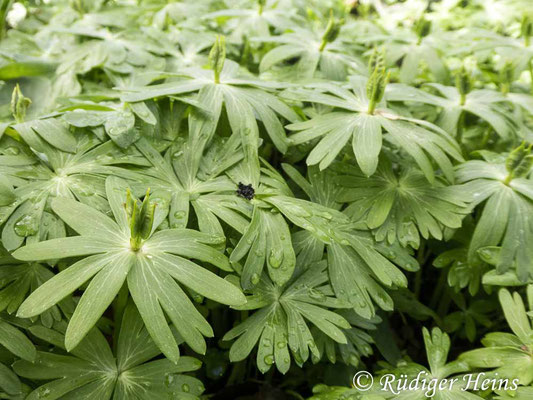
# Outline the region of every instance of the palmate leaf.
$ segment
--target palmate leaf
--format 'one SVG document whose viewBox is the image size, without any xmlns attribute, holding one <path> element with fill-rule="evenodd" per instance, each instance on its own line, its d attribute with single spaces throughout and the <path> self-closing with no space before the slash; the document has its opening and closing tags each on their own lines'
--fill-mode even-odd
<svg viewBox="0 0 533 400">
<path fill-rule="evenodd" d="M 26 398 L 28 394 L 31 390 L 28 386 L 22 384 L 18 377 L 11 368 L 1 363 L 0 364 L 0 395 L 4 398 L 15 400 L 22 400 Z"/>
<path fill-rule="evenodd" d="M 322 260 L 326 247 L 328 256 L 328 269 L 331 283 L 337 297 L 351 304 L 356 312 L 367 319 L 375 315 L 374 302 L 387 311 L 393 309 L 393 301 L 381 285 L 394 288 L 407 286 L 407 279 L 395 264 L 409 271 L 418 270 L 418 264 L 408 253 L 397 244 L 392 245 L 375 242 L 370 233 L 358 227 L 344 214 L 335 209 L 302 199 L 295 198 L 281 176 L 267 166 L 264 170 L 263 181 L 256 191 L 255 198 L 251 201 L 256 204 L 254 213 L 271 218 L 279 218 L 272 237 L 283 242 L 287 237 L 285 225 L 289 222 L 304 230 L 291 235 L 295 247 L 280 245 L 271 249 L 266 247 L 269 243 L 264 239 L 266 235 L 258 228 L 260 217 L 253 218 L 247 230 L 230 256 L 230 260 L 236 268 L 240 265 L 235 263 L 247 256 L 242 271 L 238 268 L 241 278 L 241 285 L 247 289 L 253 287 L 261 276 L 263 265 L 271 255 L 276 255 L 276 259 L 283 254 L 283 263 L 289 257 L 291 264 L 283 264 L 291 271 L 295 264 L 294 253 L 302 266 Z M 297 180 L 300 185 L 308 190 L 316 198 L 321 198 L 330 204 L 327 194 L 317 195 L 333 181 L 317 177 L 313 178 L 313 190 L 305 179 L 286 167 Z M 268 270 L 271 280 L 279 285 L 283 285 L 290 275 L 268 265 Z M 239 180 L 237 173 L 232 179 Z M 327 185 L 321 188 L 321 182 Z"/>
<path fill-rule="evenodd" d="M 166 359 L 152 360 L 161 353 L 150 337 L 137 310 L 131 304 L 126 307 L 123 317 L 115 355 L 111 350 L 105 338 L 97 328 L 93 328 L 69 356 L 64 351 L 64 337 L 65 323 L 59 323 L 52 329 L 37 325 L 29 328 L 33 335 L 55 346 L 53 352 L 38 351 L 36 362 L 18 361 L 13 366 L 18 375 L 36 382 L 41 385 L 28 395 L 27 399 L 97 399 L 105 400 L 113 398 L 117 400 L 135 398 L 141 399 L 168 398 L 198 399 L 204 389 L 202 383 L 196 379 L 183 374 L 200 368 L 201 362 L 191 357 L 181 357 L 176 364 Z"/>
<path fill-rule="evenodd" d="M 501 93 L 487 89 L 476 89 L 466 94 L 465 100 L 464 104 L 461 104 L 461 96 L 456 87 L 447 86 L 437 83 L 430 83 L 425 86 L 436 91 L 438 95 L 432 94 L 416 88 L 400 84 L 392 84 L 387 87 L 386 98 L 390 101 L 410 101 L 428 104 L 442 108 L 437 124 L 443 129 L 452 135 L 456 136 L 460 118 L 462 113 L 469 113 L 479 118 L 489 124 L 500 137 L 504 139 L 510 139 L 513 134 L 513 123 L 508 116 L 505 106 L 509 99 Z"/>
<path fill-rule="evenodd" d="M 213 20 L 219 23 L 225 32 L 229 32 L 229 38 L 231 42 L 240 43 L 247 37 L 263 37 L 270 36 L 270 29 L 281 32 L 294 26 L 294 20 L 302 20 L 296 13 L 294 9 L 284 4 L 280 4 L 276 2 L 267 2 L 267 4 L 258 6 L 254 3 L 250 4 L 253 8 L 240 8 L 224 9 L 202 15 L 203 18 Z"/>
<path fill-rule="evenodd" d="M 26 297 L 40 285 L 54 276 L 53 272 L 41 264 L 33 263 L 21 263 L 9 256 L 0 257 L 0 311 L 6 311 L 10 314 L 14 313 L 19 307 Z M 55 306 L 40 316 L 41 322 L 44 326 L 51 327 L 54 321 L 61 321 L 61 315 L 59 309 Z"/>
<path fill-rule="evenodd" d="M 283 374 L 289 370 L 291 360 L 290 351 L 297 365 L 302 365 L 309 357 L 310 351 L 315 357 L 320 357 L 320 353 L 308 326 L 308 321 L 333 340 L 339 343 L 347 343 L 346 337 L 340 328 L 349 329 L 350 325 L 343 317 L 328 309 L 348 306 L 334 298 L 328 282 L 325 262 L 312 264 L 305 271 L 301 269 L 287 284 L 281 287 L 275 284 L 265 275 L 253 290 L 245 305 L 236 308 L 246 310 L 259 310 L 227 333 L 223 339 L 230 340 L 237 338 L 230 350 L 230 360 L 235 362 L 246 358 L 258 342 L 257 366 L 263 373 L 269 370 L 274 363 Z"/>
<path fill-rule="evenodd" d="M 462 161 L 458 146 L 452 138 L 443 130 L 428 122 L 401 116 L 386 108 L 386 103 L 382 103 L 372 115 L 367 112 L 369 103 L 366 93 L 366 79 L 355 77 L 350 81 L 350 90 L 328 83 L 311 85 L 307 88 L 286 90 L 284 96 L 291 99 L 328 106 L 338 110 L 316 116 L 305 122 L 288 125 L 288 129 L 297 132 L 288 139 L 295 145 L 321 138 L 308 156 L 307 161 L 308 166 L 318 164 L 321 170 L 327 168 L 351 139 L 353 152 L 359 166 L 365 175 L 370 176 L 375 172 L 382 146 L 382 140 L 399 147 L 413 158 L 430 182 L 434 182 L 434 171 L 430 158 L 439 166 L 449 181 L 453 180 L 453 167 L 449 157 Z"/>
<path fill-rule="evenodd" d="M 21 332 L 20 328 L 28 328 L 29 324 L 28 321 L 22 320 L 2 312 L 0 315 L 0 345 L 7 349 L 9 352 L 22 359 L 30 362 L 34 362 L 36 357 L 36 349 L 34 345 L 23 332 Z"/>
<path fill-rule="evenodd" d="M 171 45 L 170 41 L 159 38 L 159 43 L 144 29 L 123 30 L 119 32 L 113 32 L 106 28 L 84 24 L 74 25 L 70 27 L 62 27 L 55 24 L 51 28 L 51 39 L 68 41 L 72 44 L 63 48 L 59 58 L 60 63 L 56 71 L 57 78 L 63 87 L 58 90 L 59 94 L 77 95 L 82 90 L 76 75 L 82 75 L 96 69 L 100 69 L 110 76 L 114 74 L 129 74 L 149 68 L 158 71 L 164 70 L 165 66 L 164 56 L 169 53 L 168 49 Z M 70 40 L 72 34 L 84 40 L 76 41 Z M 101 18 L 92 18 L 91 22 L 100 20 Z"/>
<path fill-rule="evenodd" d="M 179 357 L 179 351 L 166 320 L 164 311 L 175 325 L 186 342 L 197 352 L 204 353 L 206 346 L 203 336 L 211 336 L 213 331 L 174 279 L 204 296 L 229 305 L 241 305 L 245 300 L 239 289 L 223 279 L 187 259 L 192 258 L 213 264 L 223 269 L 229 269 L 229 263 L 223 255 L 208 245 L 221 239 L 188 229 L 170 229 L 154 232 L 156 225 L 137 251 L 130 242 L 131 232 L 127 221 L 125 208 L 127 184 L 118 178 L 111 177 L 106 180 L 107 197 L 116 222 L 104 214 L 88 206 L 70 199 L 57 198 L 52 201 L 53 211 L 82 236 L 55 239 L 29 245 L 13 253 L 16 258 L 27 260 L 44 260 L 77 256 L 86 256 L 39 287 L 19 308 L 18 315 L 28 317 L 40 314 L 71 293 L 87 281 L 91 280 L 80 300 L 67 329 L 65 337 L 65 345 L 68 351 L 75 348 L 108 307 L 126 281 L 131 294 L 154 341 L 164 354 L 175 363 Z"/>
<path fill-rule="evenodd" d="M 333 167 L 338 173 L 334 180 L 344 188 L 335 200 L 349 204 L 344 212 L 356 221 L 363 221 L 369 228 L 374 230 L 375 237 L 379 241 L 387 240 L 391 244 L 398 241 L 404 246 L 410 245 L 416 249 L 420 243 L 420 236 L 426 239 L 433 237 L 442 241 L 444 228 L 460 228 L 463 217 L 469 212 L 468 203 L 468 196 L 465 196 L 465 189 L 458 185 L 447 186 L 441 179 L 429 184 L 420 170 L 408 166 L 395 169 L 390 161 L 383 157 L 375 174 L 367 178 L 361 171 L 346 164 L 337 164 Z"/>
<path fill-rule="evenodd" d="M 395 264 L 408 271 L 415 271 L 419 268 L 416 260 L 410 256 L 408 251 L 396 243 L 376 243 L 363 224 L 354 224 L 347 216 L 336 211 L 342 205 L 337 200 L 343 189 L 337 183 L 337 174 L 334 168 L 322 171 L 315 167 L 309 168 L 308 181 L 294 169 L 285 164 L 284 169 L 315 203 L 331 205 L 330 211 L 314 212 L 323 218 L 328 212 L 331 216 L 326 228 L 318 229 L 321 219 L 315 217 L 313 226 L 297 220 L 292 221 L 308 231 L 297 232 L 292 236 L 298 262 L 305 265 L 322 260 L 326 249 L 331 284 L 337 297 L 351 304 L 357 313 L 367 319 L 372 318 L 376 312 L 374 303 L 384 310 L 392 310 L 394 301 L 382 286 L 393 288 L 406 287 L 407 279 Z"/>
<path fill-rule="evenodd" d="M 485 348 L 469 351 L 461 355 L 460 359 L 467 363 L 473 368 L 492 369 L 491 373 L 497 373 L 500 378 L 519 379 L 520 385 L 528 386 L 533 380 L 533 375 L 531 349 L 533 345 L 533 330 L 521 296 L 516 292 L 512 294 L 506 289 L 500 289 L 499 294 L 499 300 L 508 325 L 513 333 L 501 332 L 489 332 L 481 341 Z M 528 289 L 528 298 L 531 305 L 531 291 Z"/>
<path fill-rule="evenodd" d="M 168 217 L 170 228 L 186 228 L 192 218 L 195 214 L 200 231 L 214 235 L 225 236 L 221 221 L 242 233 L 248 224 L 248 218 L 251 214 L 251 208 L 245 200 L 235 195 L 236 185 L 225 174 L 225 170 L 240 162 L 243 158 L 238 137 L 234 135 L 227 139 L 222 139 L 215 136 L 208 146 L 206 137 L 190 132 L 189 137 L 183 140 L 179 139 L 168 148 L 162 157 L 147 140 L 142 139 L 135 145 L 150 162 L 153 167 L 143 173 L 150 177 L 150 184 L 152 188 L 159 188 L 165 195 L 169 204 L 169 213 Z"/>
<path fill-rule="evenodd" d="M 399 78 L 400 82 L 407 84 L 411 83 L 418 77 L 421 70 L 421 64 L 425 64 L 434 77 L 436 81 L 446 81 L 448 77 L 448 71 L 444 62 L 441 56 L 441 45 L 436 34 L 430 35 L 420 38 L 413 32 L 405 31 L 400 29 L 396 29 L 385 34 L 371 35 L 363 38 L 364 42 L 372 42 L 374 46 L 378 44 L 384 48 L 386 56 L 386 61 L 388 66 L 400 65 Z"/>
<path fill-rule="evenodd" d="M 421 400 L 429 398 L 440 400 L 458 399 L 463 400 L 479 400 L 483 398 L 468 391 L 473 389 L 467 386 L 468 376 L 464 380 L 462 373 L 468 372 L 468 365 L 460 359 L 450 362 L 446 362 L 450 348 L 450 337 L 438 328 L 434 328 L 430 331 L 423 327 L 423 336 L 429 368 L 411 361 L 403 362 L 400 366 L 383 369 L 377 373 L 379 377 L 390 374 L 396 378 L 400 377 L 405 378 L 408 385 L 398 393 L 393 382 L 392 388 L 375 385 L 368 391 L 354 389 L 353 391 L 365 396 L 376 395 L 389 399 L 416 400 Z M 437 379 L 437 388 L 434 392 L 429 391 L 427 383 L 425 387 L 420 383 L 417 388 L 409 387 L 409 383 L 414 381 L 418 376 L 420 381 L 424 380 Z M 450 379 L 454 379 L 454 384 L 450 385 Z M 442 382 L 442 388 L 438 386 Z"/>
<path fill-rule="evenodd" d="M 108 137 L 117 145 L 125 150 L 140 137 L 140 131 L 135 125 L 135 117 L 136 115 L 148 124 L 155 125 L 157 121 L 153 114 L 144 102 L 133 103 L 129 105 L 121 104 L 113 104 L 108 102 L 104 105 L 85 102 L 81 104 L 69 107 L 67 111 L 63 114 L 63 119 L 71 125 L 75 127 L 82 128 L 86 127 L 93 128 L 95 133 L 99 132 L 98 128 L 103 128 Z"/>
<path fill-rule="evenodd" d="M 94 137 L 82 136 L 78 137 L 76 154 L 66 153 L 52 147 L 35 136 L 32 148 L 37 148 L 46 156 L 45 160 L 35 157 L 29 158 L 28 149 L 20 150 L 17 156 L 2 157 L 0 169 L 7 174 L 15 187 L 14 193 L 17 198 L 13 203 L 0 208 L 0 222 L 5 222 L 2 232 L 2 243 L 9 251 L 18 248 L 26 241 L 32 242 L 66 236 L 64 224 L 52 214 L 48 204 L 50 198 L 57 197 L 75 198 L 82 202 L 105 212 L 109 211 L 104 188 L 105 176 L 112 174 L 123 177 L 134 178 L 138 176 L 135 172 L 118 167 L 123 164 L 143 165 L 147 163 L 134 148 L 123 150 L 119 148 L 110 141 L 102 143 Z"/>
<path fill-rule="evenodd" d="M 531 262 L 533 255 L 531 243 L 533 243 L 533 224 L 531 217 L 533 210 L 533 186 L 531 180 L 524 178 L 511 179 L 508 184 L 504 183 L 508 175 L 504 163 L 496 161 L 471 160 L 458 167 L 457 174 L 460 183 L 465 183 L 464 187 L 472 194 L 474 207 L 484 203 L 483 209 L 472 238 L 468 252 L 468 261 L 472 263 L 481 262 L 478 252 L 482 247 L 502 245 L 501 251 L 496 269 L 500 274 L 508 271 L 514 263 L 518 277 L 524 282 L 532 275 Z"/>
<path fill-rule="evenodd" d="M 370 319 L 366 319 L 359 316 L 352 310 L 340 310 L 336 312 L 344 317 L 350 324 L 351 328 L 343 331 L 347 339 L 347 344 L 337 343 L 330 338 L 318 329 L 313 327 L 311 330 L 321 356 L 317 357 L 312 353 L 313 362 L 317 362 L 321 360 L 326 359 L 335 364 L 338 359 L 348 365 L 356 367 L 361 363 L 361 358 L 370 356 L 373 352 L 372 347 L 374 340 L 367 331 L 374 331 L 377 325 L 382 321 L 380 317 L 376 316 Z"/>
<path fill-rule="evenodd" d="M 139 87 L 129 87 L 122 89 L 122 100 L 126 102 L 137 102 L 167 96 L 173 96 L 187 93 L 198 92 L 197 104 L 211 112 L 213 129 L 217 126 L 223 107 L 225 108 L 230 126 L 234 134 L 240 135 L 246 158 L 253 160 L 257 158 L 257 151 L 259 132 L 257 121 L 261 121 L 267 133 L 274 144 L 281 152 L 285 152 L 288 147 L 284 129 L 280 121 L 280 117 L 292 122 L 299 120 L 297 114 L 289 107 L 270 92 L 277 85 L 270 82 L 263 82 L 240 71 L 238 64 L 226 59 L 220 75 L 220 83 L 215 83 L 214 71 L 193 67 L 186 68 L 178 73 L 182 78 L 178 80 L 171 80 L 161 84 Z"/>
<path fill-rule="evenodd" d="M 284 62 L 296 59 L 296 64 L 284 68 L 288 71 L 282 75 L 285 80 L 294 81 L 304 81 L 316 77 L 340 81 L 344 81 L 349 71 L 364 68 L 362 62 L 349 41 L 343 38 L 342 29 L 338 37 L 321 48 L 323 44 L 324 29 L 316 30 L 292 26 L 291 30 L 280 35 L 256 37 L 251 40 L 259 42 L 277 44 L 274 48 L 264 55 L 261 60 L 259 68 L 262 73 L 272 72 L 275 77 L 279 72 L 275 70 L 283 66 Z"/>
</svg>

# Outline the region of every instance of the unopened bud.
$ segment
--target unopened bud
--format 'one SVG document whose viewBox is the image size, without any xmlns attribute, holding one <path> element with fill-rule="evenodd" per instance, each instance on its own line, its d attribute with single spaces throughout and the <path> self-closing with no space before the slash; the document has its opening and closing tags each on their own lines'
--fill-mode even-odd
<svg viewBox="0 0 533 400">
<path fill-rule="evenodd" d="M 417 36 L 421 39 L 425 37 L 430 33 L 431 29 L 431 21 L 426 20 L 424 17 L 421 17 L 416 23 L 414 27 L 415 32 Z"/>
<path fill-rule="evenodd" d="M 461 96 L 461 104 L 463 105 L 465 101 L 467 94 L 471 91 L 473 87 L 473 83 L 469 73 L 463 65 L 459 71 L 456 76 L 456 87 L 459 92 Z"/>
<path fill-rule="evenodd" d="M 524 142 L 522 144 L 510 153 L 506 160 L 506 168 L 509 174 L 506 180 L 508 182 L 515 178 L 519 178 L 524 177 L 528 175 L 533 165 L 533 155 L 531 155 L 531 150 L 533 145 L 526 146 Z"/>
<path fill-rule="evenodd" d="M 23 95 L 18 84 L 17 83 L 12 93 L 11 104 L 11 110 L 12 114 L 18 124 L 19 123 L 24 122 L 26 114 L 27 109 L 32 104 L 31 100 Z"/>
<path fill-rule="evenodd" d="M 215 83 L 220 83 L 220 75 L 224 66 L 226 54 L 225 36 L 218 36 L 215 42 L 210 51 L 209 56 L 209 65 L 211 69 L 213 69 L 215 77 Z"/>
<path fill-rule="evenodd" d="M 340 32 L 341 27 L 345 20 L 337 20 L 336 22 L 331 12 L 330 17 L 325 31 L 322 38 L 322 42 L 320 48 L 320 52 L 325 48 L 326 44 L 330 43 L 336 40 Z"/>
</svg>

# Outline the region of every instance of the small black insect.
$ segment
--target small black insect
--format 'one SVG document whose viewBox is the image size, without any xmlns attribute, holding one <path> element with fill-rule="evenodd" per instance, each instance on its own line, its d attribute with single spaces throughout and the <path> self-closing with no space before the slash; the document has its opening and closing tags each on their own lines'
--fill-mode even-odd
<svg viewBox="0 0 533 400">
<path fill-rule="evenodd" d="M 237 195 L 244 198 L 248 200 L 252 200 L 254 198 L 255 192 L 255 191 L 251 184 L 246 185 L 239 181 L 238 185 L 238 189 L 236 192 Z"/>
</svg>

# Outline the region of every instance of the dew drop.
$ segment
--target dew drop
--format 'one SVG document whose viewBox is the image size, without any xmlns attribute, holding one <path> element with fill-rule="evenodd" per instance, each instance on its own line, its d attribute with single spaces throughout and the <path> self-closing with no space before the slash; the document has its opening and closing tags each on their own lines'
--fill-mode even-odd
<svg viewBox="0 0 533 400">
<path fill-rule="evenodd" d="M 33 236 L 37 231 L 37 225 L 36 216 L 27 214 L 29 215 L 24 215 L 18 219 L 14 226 L 15 233 L 19 236 L 24 237 Z"/>
<path fill-rule="evenodd" d="M 184 212 L 186 211 L 176 211 L 173 215 L 175 219 L 180 219 L 184 218 L 186 213 Z"/>
</svg>

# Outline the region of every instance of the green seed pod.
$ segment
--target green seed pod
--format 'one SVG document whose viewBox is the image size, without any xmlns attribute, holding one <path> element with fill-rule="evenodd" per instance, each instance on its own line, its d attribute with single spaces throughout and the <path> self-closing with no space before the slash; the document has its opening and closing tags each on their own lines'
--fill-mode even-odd
<svg viewBox="0 0 533 400">
<path fill-rule="evenodd" d="M 225 62 L 226 54 L 225 36 L 218 36 L 210 51 L 208 60 L 210 68 L 213 69 L 215 77 L 215 83 L 220 83 L 220 75 L 222 71 Z"/>
<path fill-rule="evenodd" d="M 527 176 L 530 171 L 533 164 L 533 155 L 531 155 L 531 150 L 533 145 L 526 146 L 525 141 L 522 144 L 510 153 L 506 160 L 506 168 L 509 174 L 505 182 L 510 182 L 510 180 Z"/>
<path fill-rule="evenodd" d="M 24 122 L 26 114 L 27 109 L 32 104 L 31 100 L 23 95 L 18 84 L 17 83 L 12 93 L 11 102 L 10 107 L 11 105 L 11 112 L 13 116 L 17 123 Z"/>
</svg>

